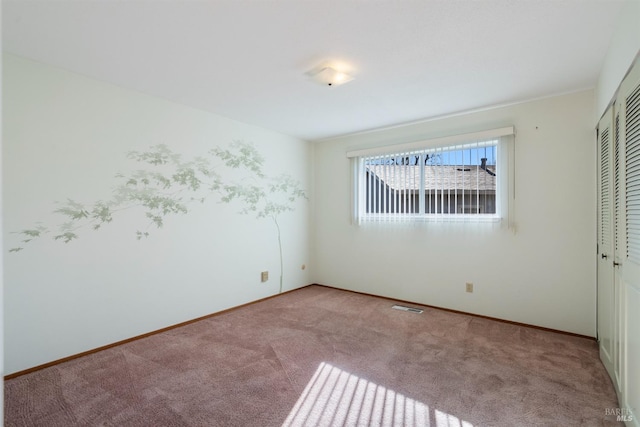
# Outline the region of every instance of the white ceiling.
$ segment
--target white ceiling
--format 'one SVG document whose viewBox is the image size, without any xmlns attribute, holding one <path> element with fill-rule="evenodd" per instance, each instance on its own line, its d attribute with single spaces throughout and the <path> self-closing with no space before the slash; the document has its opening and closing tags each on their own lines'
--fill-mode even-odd
<svg viewBox="0 0 640 427">
<path fill-rule="evenodd" d="M 132 89 L 308 140 L 312 140 L 594 87 L 623 1 L 619 0 L 418 0 L 323 0 L 99 1 L 22 1 L 2 1 L 2 32 L 3 50 Z M 331 61 L 353 73 L 355 80 L 340 87 L 325 87 L 311 82 L 305 73 L 325 61 Z"/>
</svg>

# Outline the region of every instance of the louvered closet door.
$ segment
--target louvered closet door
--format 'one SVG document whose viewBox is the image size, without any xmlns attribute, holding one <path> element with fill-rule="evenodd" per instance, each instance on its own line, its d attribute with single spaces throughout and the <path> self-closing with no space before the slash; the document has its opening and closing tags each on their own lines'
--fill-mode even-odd
<svg viewBox="0 0 640 427">
<path fill-rule="evenodd" d="M 613 261 L 614 255 L 613 222 L 613 185 L 614 175 L 612 165 L 613 137 L 612 114 L 613 109 L 609 109 L 600 121 L 598 128 L 599 177 L 598 196 L 598 252 L 597 327 L 598 338 L 601 358 L 610 375 L 614 377 L 613 360 L 614 308 L 614 274 Z"/>
<path fill-rule="evenodd" d="M 612 137 L 613 151 L 612 175 L 613 179 L 613 193 L 612 197 L 613 203 L 612 211 L 614 254 L 612 265 L 614 273 L 613 288 L 613 330 L 612 341 L 613 377 L 616 388 L 620 391 L 623 381 L 621 370 L 623 357 L 622 350 L 623 335 L 624 331 L 622 321 L 623 314 L 622 281 L 620 270 L 626 255 L 625 208 L 626 195 L 624 191 L 625 185 L 625 168 L 624 119 L 619 102 L 615 103 L 612 127 L 613 131 Z"/>
<path fill-rule="evenodd" d="M 624 149 L 624 180 L 622 205 L 619 219 L 620 235 L 617 241 L 618 250 L 616 254 L 616 273 L 620 290 L 617 300 L 620 306 L 619 320 L 620 352 L 618 375 L 624 406 L 634 411 L 633 418 L 637 422 L 640 410 L 640 65 L 637 64 L 621 85 L 617 103 L 620 113 L 620 134 Z"/>
</svg>

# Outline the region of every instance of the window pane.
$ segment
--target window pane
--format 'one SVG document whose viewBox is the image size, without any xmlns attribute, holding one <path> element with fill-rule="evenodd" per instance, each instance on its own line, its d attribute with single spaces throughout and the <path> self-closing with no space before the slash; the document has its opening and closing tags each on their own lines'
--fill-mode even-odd
<svg viewBox="0 0 640 427">
<path fill-rule="evenodd" d="M 366 214 L 380 214 L 395 217 L 399 215 L 416 214 L 430 215 L 477 214 L 496 214 L 497 140 L 473 144 L 382 156 L 364 157 L 365 206 L 363 210 Z"/>
<path fill-rule="evenodd" d="M 418 153 L 402 153 L 396 155 L 366 158 L 364 159 L 365 169 L 366 197 L 366 213 L 394 213 L 398 214 L 419 213 L 420 168 L 422 155 Z"/>
<path fill-rule="evenodd" d="M 428 154 L 425 164 L 425 209 L 426 213 L 445 214 L 496 214 L 496 162 L 497 156 L 495 145 L 481 147 L 468 147 L 457 149 L 446 149 Z"/>
</svg>

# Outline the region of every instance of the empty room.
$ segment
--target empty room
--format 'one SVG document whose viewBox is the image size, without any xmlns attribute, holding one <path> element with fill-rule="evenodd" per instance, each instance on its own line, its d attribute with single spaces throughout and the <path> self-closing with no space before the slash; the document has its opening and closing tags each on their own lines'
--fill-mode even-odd
<svg viewBox="0 0 640 427">
<path fill-rule="evenodd" d="M 640 0 L 381 0 L 258 0 L 78 1 L 2 0 L 2 357 L 2 418 L 6 426 L 429 426 L 640 426 Z"/>
</svg>

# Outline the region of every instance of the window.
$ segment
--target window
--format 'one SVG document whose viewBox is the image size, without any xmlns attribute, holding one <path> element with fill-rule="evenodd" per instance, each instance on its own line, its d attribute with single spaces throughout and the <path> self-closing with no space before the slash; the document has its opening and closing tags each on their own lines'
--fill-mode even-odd
<svg viewBox="0 0 640 427">
<path fill-rule="evenodd" d="M 354 160 L 354 218 L 357 222 L 368 221 L 389 221 L 422 219 L 429 220 L 464 220 L 468 221 L 501 220 L 508 212 L 509 177 L 511 173 L 508 160 L 513 132 L 512 127 L 472 134 L 463 135 L 416 143 L 350 152 L 348 156 Z"/>
</svg>

